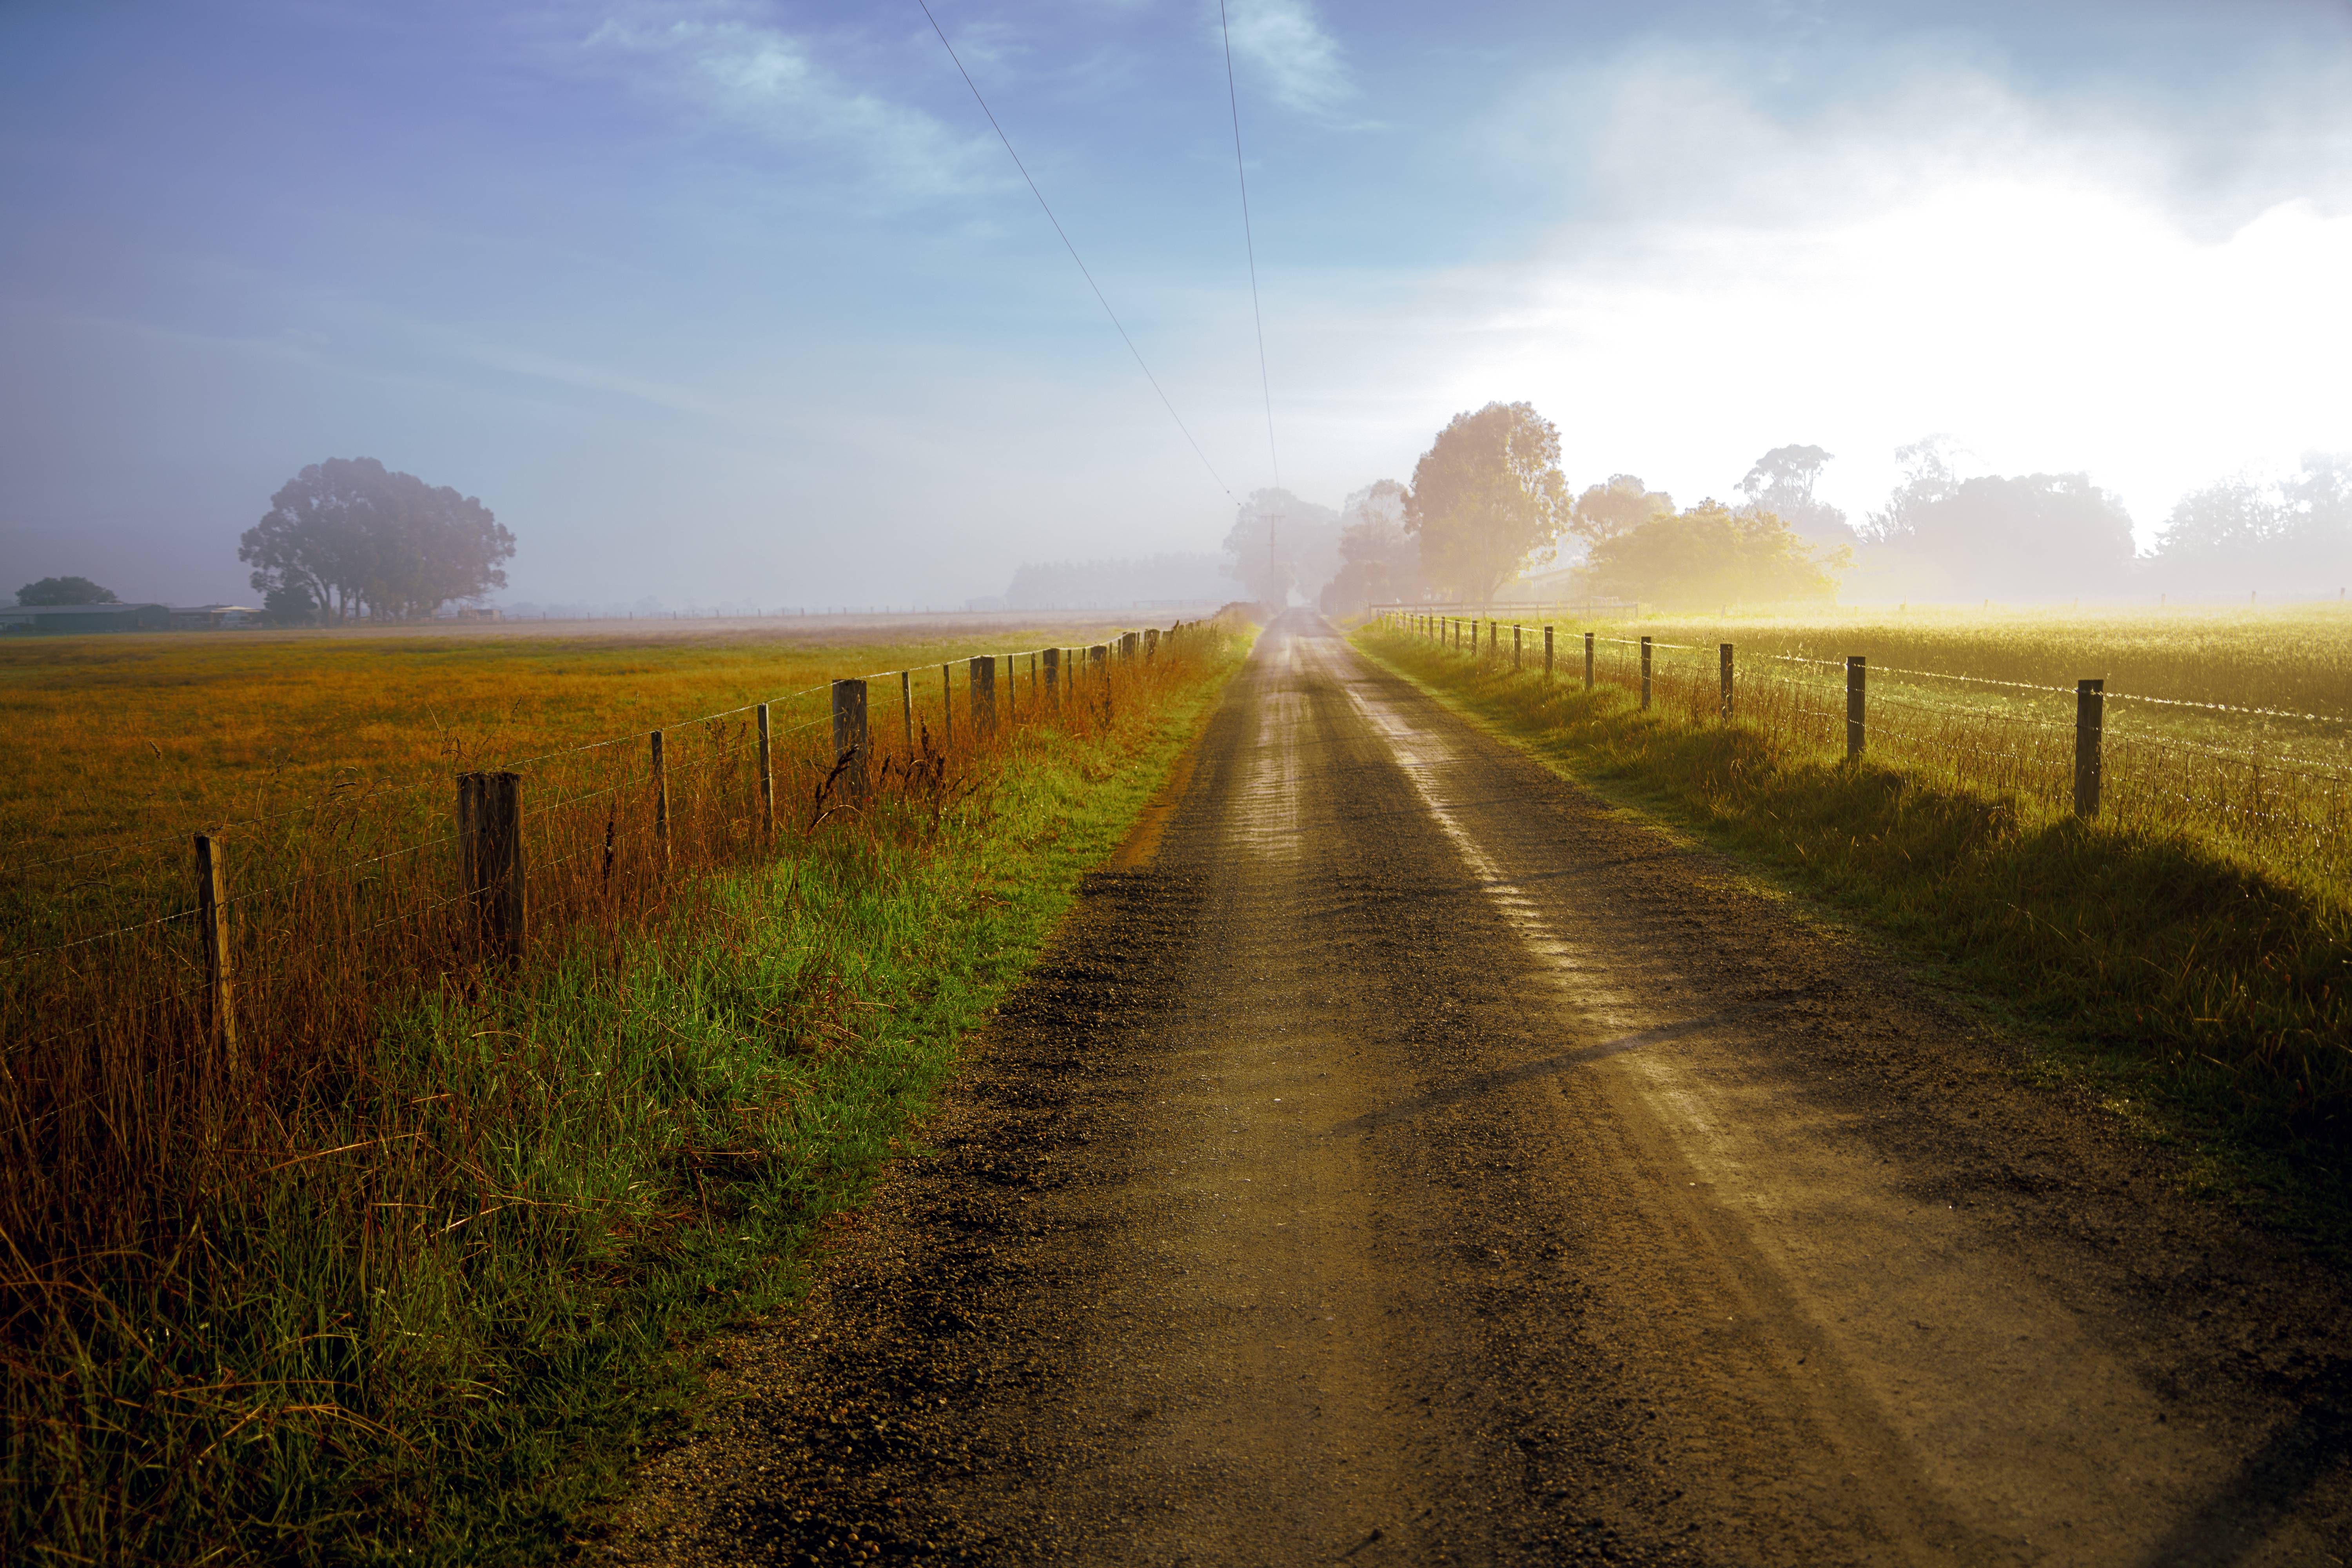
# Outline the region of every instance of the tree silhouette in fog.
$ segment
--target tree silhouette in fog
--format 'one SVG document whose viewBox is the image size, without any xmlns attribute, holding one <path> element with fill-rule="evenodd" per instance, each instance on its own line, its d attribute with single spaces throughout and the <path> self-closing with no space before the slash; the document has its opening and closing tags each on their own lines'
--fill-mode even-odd
<svg viewBox="0 0 2352 1568">
<path fill-rule="evenodd" d="M 2298 472 L 2274 483 L 2262 483 L 2242 475 L 2226 478 L 2181 497 L 2168 516 L 2147 564 L 2157 581 L 2176 590 L 2239 592 L 2265 587 L 2290 593 L 2327 592 L 2352 581 L 2352 454 L 2305 453 Z"/>
<path fill-rule="evenodd" d="M 1573 518 L 1573 506 L 1559 464 L 1560 448 L 1558 429 L 1524 401 L 1458 415 L 1440 432 L 1416 466 L 1406 510 L 1407 526 L 1419 544 L 1422 570 L 1433 589 L 1454 599 L 1484 603 L 1541 552 L 1554 546 Z"/>
<path fill-rule="evenodd" d="M 1936 436 L 1896 450 L 1907 476 L 1869 521 L 1865 561 L 1891 573 L 1917 595 L 2040 599 L 2120 591 L 2131 579 L 2136 548 L 2129 517 L 2118 500 L 2079 472 L 1960 478 L 1950 437 Z"/>
<path fill-rule="evenodd" d="M 1418 543 L 1406 527 L 1407 489 L 1396 480 L 1383 479 L 1350 495 L 1342 507 L 1340 542 L 1341 568 L 1319 595 L 1319 605 L 1328 614 L 1354 616 L 1369 605 L 1421 599 L 1423 592 Z"/>
<path fill-rule="evenodd" d="M 1735 510 L 1711 499 L 1679 513 L 1657 513 L 1633 530 L 1610 536 L 1592 546 L 1583 575 L 1591 592 L 1680 609 L 1825 599 L 1836 594 L 1835 573 L 1844 567 L 1849 552 L 1843 547 L 1823 560 L 1778 516 L 1750 505 Z"/>
<path fill-rule="evenodd" d="M 1773 513 L 1803 537 L 1833 546 L 1858 543 L 1858 534 L 1849 524 L 1843 510 L 1817 498 L 1814 490 L 1822 469 L 1834 456 L 1817 445 L 1787 445 L 1771 449 L 1758 459 L 1739 483 L 1749 509 Z"/>
<path fill-rule="evenodd" d="M 20 606 L 60 606 L 119 603 L 115 593 L 89 579 L 79 576 L 51 576 L 25 585 L 17 591 L 16 599 Z"/>
<path fill-rule="evenodd" d="M 1287 603 L 1294 586 L 1312 600 L 1339 569 L 1339 516 L 1328 507 L 1304 500 L 1284 489 L 1267 488 L 1254 491 L 1237 509 L 1235 523 L 1223 543 L 1229 559 L 1225 570 L 1242 583 L 1254 601 L 1278 608 Z"/>
<path fill-rule="evenodd" d="M 307 467 L 273 496 L 270 512 L 240 538 L 239 559 L 254 566 L 251 585 L 284 604 L 299 603 L 298 589 L 336 620 L 357 615 L 393 618 L 428 616 L 445 604 L 473 598 L 507 584 L 500 563 L 514 554 L 515 539 L 478 500 L 385 468 L 373 458 L 332 459 Z"/>
<path fill-rule="evenodd" d="M 1612 538 L 1632 531 L 1659 516 L 1672 516 L 1676 510 L 1671 493 L 1649 490 L 1640 476 L 1621 473 L 1611 477 L 1605 483 L 1590 486 L 1574 501 L 1568 530 L 1586 543 L 1588 549 Z"/>
</svg>

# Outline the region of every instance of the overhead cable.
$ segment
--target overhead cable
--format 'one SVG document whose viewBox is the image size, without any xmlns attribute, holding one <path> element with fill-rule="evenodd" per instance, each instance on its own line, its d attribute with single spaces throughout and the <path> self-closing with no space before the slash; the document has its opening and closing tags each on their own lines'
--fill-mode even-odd
<svg viewBox="0 0 2352 1568">
<path fill-rule="evenodd" d="M 1276 440 L 1257 279 L 1255 268 L 1254 243 L 1238 118 L 1238 106 L 1225 0 L 1220 0 L 1220 17 L 1228 77 L 1229 95 L 1238 180 L 1252 292 L 1254 321 L 1255 327 L 1270 455 L 1276 488 L 1281 488 L 1278 454 Z"/>
<path fill-rule="evenodd" d="M 950 58 L 1043 210 L 1151 386 L 1213 479 L 1230 500 L 1237 500 L 1213 467 L 1153 374 L 1061 225 L 976 85 L 946 37 L 926 0 L 917 0 Z"/>
</svg>

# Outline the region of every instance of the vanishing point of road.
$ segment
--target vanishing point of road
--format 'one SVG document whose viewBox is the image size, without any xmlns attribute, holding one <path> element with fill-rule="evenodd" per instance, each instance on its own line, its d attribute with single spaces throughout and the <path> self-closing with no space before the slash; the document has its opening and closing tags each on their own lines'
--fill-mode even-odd
<svg viewBox="0 0 2352 1568">
<path fill-rule="evenodd" d="M 593 1552 L 642 1563 L 925 1562 L 1223 1564 L 1483 1563 L 2242 1564 L 2352 1562 L 2352 1390 L 2340 1276 L 2213 1204 L 2183 1196 L 2180 1161 L 2063 1085 L 2029 1083 L 2017 1041 L 1877 949 L 1490 738 L 1357 654 L 1317 616 L 1292 611 L 1265 635 L 1161 805 L 1087 890 L 1053 953 L 1000 1013 L 945 1109 L 848 1230 L 809 1310 L 726 1347 L 710 1429 L 653 1463 L 621 1529 Z"/>
</svg>

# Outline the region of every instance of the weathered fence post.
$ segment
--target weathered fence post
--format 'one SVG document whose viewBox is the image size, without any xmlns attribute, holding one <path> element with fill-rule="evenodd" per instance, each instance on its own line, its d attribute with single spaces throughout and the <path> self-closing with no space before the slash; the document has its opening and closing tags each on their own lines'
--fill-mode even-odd
<svg viewBox="0 0 2352 1568">
<path fill-rule="evenodd" d="M 968 685 L 972 723 L 976 739 L 984 739 L 992 734 L 996 727 L 993 656 L 974 656 L 968 661 Z"/>
<path fill-rule="evenodd" d="M 1596 634 L 1589 630 L 1583 636 L 1583 685 L 1586 691 L 1591 692 L 1595 688 L 1595 654 Z"/>
<path fill-rule="evenodd" d="M 659 870 L 666 875 L 670 865 L 668 792 L 667 785 L 665 738 L 662 731 L 656 730 L 649 733 L 648 760 L 653 794 L 655 849 Z"/>
<path fill-rule="evenodd" d="M 1160 639 L 1160 633 L 1157 627 L 1146 628 L 1143 643 L 1144 659 L 1147 665 L 1154 662 Z"/>
<path fill-rule="evenodd" d="M 1060 651 L 1057 647 L 1049 647 L 1042 650 L 1045 697 L 1048 707 L 1058 708 L 1061 700 L 1059 675 Z"/>
<path fill-rule="evenodd" d="M 1864 656 L 1850 656 L 1847 660 L 1847 755 L 1849 759 L 1861 757 L 1864 749 L 1865 729 L 1865 689 L 1866 663 Z"/>
<path fill-rule="evenodd" d="M 1522 667 L 1522 628 L 1515 623 L 1514 627 L 1514 652 L 1513 667 L 1516 671 Z"/>
<path fill-rule="evenodd" d="M 205 973 L 205 1028 L 222 1071 L 235 1070 L 236 1056 L 236 1034 L 233 1004 L 231 931 L 226 890 L 225 858 L 218 842 L 206 834 L 194 835 L 197 898 L 197 921 Z"/>
<path fill-rule="evenodd" d="M 836 679 L 832 686 L 833 734 L 836 765 L 845 794 L 862 803 L 868 794 L 867 686 L 864 679 Z"/>
<path fill-rule="evenodd" d="M 1734 716 L 1734 644 L 1726 642 L 1719 645 L 1720 679 L 1720 717 L 1727 722 Z"/>
<path fill-rule="evenodd" d="M 1130 631 L 1124 634 L 1119 640 L 1119 657 L 1122 662 L 1132 662 L 1136 657 L 1139 641 L 1139 633 Z"/>
<path fill-rule="evenodd" d="M 902 713 L 906 750 L 910 760 L 915 752 L 915 734 L 911 700 L 911 670 L 901 670 Z"/>
<path fill-rule="evenodd" d="M 461 854 L 473 946 L 478 960 L 518 963 L 524 953 L 527 910 L 521 837 L 520 774 L 509 772 L 475 772 L 459 775 Z"/>
<path fill-rule="evenodd" d="M 764 842 L 772 838 L 774 814 L 771 712 L 769 703 L 760 703 L 757 708 L 758 776 L 761 837 Z"/>
<path fill-rule="evenodd" d="M 2099 814 L 2101 795 L 2104 686 L 2103 679 L 2078 680 L 2075 740 L 2074 812 L 2077 816 L 2095 817 Z"/>
<path fill-rule="evenodd" d="M 1645 635 L 1640 637 L 1640 709 L 1646 711 L 1652 705 L 1653 645 L 1651 636 Z"/>
<path fill-rule="evenodd" d="M 1487 662 L 1492 665 L 1498 657 L 1499 623 L 1489 617 L 1487 623 Z"/>
<path fill-rule="evenodd" d="M 1008 730 L 1017 721 L 1017 685 L 1016 655 L 1007 655 L 1005 666 L 1004 699 L 1005 704 L 1005 720 Z M 992 670 L 994 662 L 991 655 Z"/>
<path fill-rule="evenodd" d="M 1544 673 L 1547 683 L 1552 679 L 1554 671 L 1554 628 L 1548 625 L 1543 627 L 1544 638 Z"/>
</svg>

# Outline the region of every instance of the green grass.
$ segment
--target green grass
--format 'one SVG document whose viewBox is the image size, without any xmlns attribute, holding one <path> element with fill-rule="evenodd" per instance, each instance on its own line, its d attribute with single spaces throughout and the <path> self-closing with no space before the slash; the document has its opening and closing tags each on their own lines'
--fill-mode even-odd
<svg viewBox="0 0 2352 1568">
<path fill-rule="evenodd" d="M 320 1103 L 347 1108 L 352 1149 L 306 1123 L 307 1155 L 198 1194 L 192 1226 L 157 1225 L 179 1252 L 123 1260 L 117 1291 L 50 1306 L 34 1343 L 23 1303 L 11 1343 L 6 1555 L 24 1561 L 539 1562 L 561 1554 L 567 1533 L 615 1493 L 638 1447 L 676 1420 L 693 1391 L 691 1347 L 719 1326 L 790 1304 L 809 1286 L 827 1217 L 855 1205 L 954 1069 L 961 1045 L 1041 952 L 1087 871 L 1116 847 L 1238 664 L 1223 645 L 1187 679 L 1105 722 L 1029 730 L 936 819 L 908 806 L 894 820 L 832 823 L 767 863 L 712 879 L 658 930 L 612 954 L 587 944 L 509 991 L 452 985 L 388 1018 L 366 1071 L 314 1088 Z M 110 1272 L 82 1258 L 78 1280 Z"/>
<path fill-rule="evenodd" d="M 2196 835 L 2040 816 L 1997 794 L 1966 789 L 1926 773 L 1780 743 L 1745 726 L 1638 710 L 1631 693 L 1489 667 L 1411 637 L 1368 628 L 1355 639 L 1372 657 L 1562 773 L 1651 813 L 1874 931 L 2032 1025 L 2051 1051 L 2042 1066 L 2088 1082 L 2147 1130 L 2195 1146 L 2202 1178 L 2252 1194 L 2339 1240 L 2352 1234 L 2343 1163 L 2352 1127 L 2352 909 L 2341 892 L 2283 875 Z"/>
</svg>

